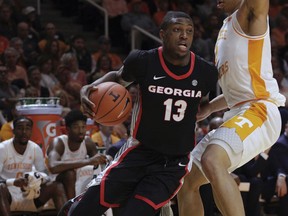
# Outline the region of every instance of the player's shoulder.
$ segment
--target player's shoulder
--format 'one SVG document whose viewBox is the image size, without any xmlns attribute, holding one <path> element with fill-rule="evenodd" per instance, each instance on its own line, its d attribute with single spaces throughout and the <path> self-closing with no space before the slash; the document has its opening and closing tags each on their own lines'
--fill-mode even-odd
<svg viewBox="0 0 288 216">
<path fill-rule="evenodd" d="M 205 59 L 200 56 L 195 54 L 195 62 L 196 64 L 200 64 L 204 66 L 205 67 L 209 67 L 209 68 L 217 70 L 217 69 L 214 63 Z"/>
</svg>

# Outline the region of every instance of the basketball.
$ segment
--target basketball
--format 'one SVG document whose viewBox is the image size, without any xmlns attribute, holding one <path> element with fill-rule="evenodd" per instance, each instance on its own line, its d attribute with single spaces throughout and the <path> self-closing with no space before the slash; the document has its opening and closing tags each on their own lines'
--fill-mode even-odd
<svg viewBox="0 0 288 216">
<path fill-rule="evenodd" d="M 127 89 L 123 86 L 115 82 L 105 82 L 98 85 L 97 84 L 97 88 L 90 93 L 89 98 L 95 105 L 93 110 L 95 114 L 94 119 L 96 122 L 106 126 L 113 126 L 119 124 L 123 122 L 127 119 L 131 112 L 132 106 L 132 102 L 131 97 Z"/>
</svg>

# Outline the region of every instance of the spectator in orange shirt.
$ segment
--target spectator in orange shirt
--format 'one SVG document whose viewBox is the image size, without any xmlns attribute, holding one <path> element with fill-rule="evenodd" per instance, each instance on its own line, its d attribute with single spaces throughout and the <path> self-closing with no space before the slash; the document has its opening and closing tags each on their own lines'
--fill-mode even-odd
<svg viewBox="0 0 288 216">
<path fill-rule="evenodd" d="M 106 37 L 103 35 L 104 36 L 100 36 L 97 41 L 98 51 L 94 52 L 92 55 L 94 66 L 94 70 L 92 71 L 95 71 L 95 66 L 98 60 L 98 58 L 104 54 L 107 54 L 111 60 L 112 64 L 112 69 L 114 70 L 118 70 L 123 64 L 123 62 L 121 58 L 118 54 L 111 52 L 111 43 L 110 39 Z"/>
</svg>

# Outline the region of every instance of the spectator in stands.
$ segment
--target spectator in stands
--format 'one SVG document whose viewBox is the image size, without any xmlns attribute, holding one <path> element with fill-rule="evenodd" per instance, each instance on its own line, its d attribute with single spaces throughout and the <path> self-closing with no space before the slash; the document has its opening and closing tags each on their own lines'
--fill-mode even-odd
<svg viewBox="0 0 288 216">
<path fill-rule="evenodd" d="M 87 77 L 85 71 L 81 70 L 78 65 L 78 61 L 76 55 L 73 53 L 65 53 L 61 56 L 60 61 L 60 65 L 64 67 L 69 73 L 69 77 L 67 81 L 68 82 L 73 82 L 78 83 L 81 87 L 87 84 Z"/>
<path fill-rule="evenodd" d="M 28 23 L 24 22 L 19 22 L 17 26 L 17 37 L 21 38 L 23 42 L 23 49 L 24 55 L 27 60 L 29 63 L 30 64 L 35 64 L 36 62 L 36 60 L 39 54 L 38 43 L 39 42 L 38 39 L 37 35 L 30 30 Z"/>
<path fill-rule="evenodd" d="M 166 14 L 170 8 L 170 5 L 169 0 L 159 0 L 157 5 L 158 7 L 157 11 L 153 14 L 153 20 L 157 26 L 158 28 L 162 22 L 163 19 Z"/>
<path fill-rule="evenodd" d="M 60 64 L 60 59 L 63 54 L 63 53 L 60 48 L 60 44 L 59 40 L 53 39 L 52 40 L 48 40 L 46 44 L 45 45 L 44 49 L 41 51 L 41 55 L 43 55 L 50 56 L 52 60 L 52 70 L 55 71 L 58 67 Z"/>
<path fill-rule="evenodd" d="M 68 47 L 65 41 L 63 34 L 59 32 L 56 29 L 56 27 L 53 22 L 52 24 L 51 22 L 45 25 L 44 32 L 40 37 L 41 39 L 38 44 L 39 47 L 42 52 L 43 52 L 48 41 L 57 40 L 59 44 L 59 49 L 61 54 L 67 51 Z"/>
<path fill-rule="evenodd" d="M 112 144 L 114 144 L 120 140 L 120 138 L 111 133 L 113 132 L 113 126 L 107 126 L 99 124 L 99 131 L 92 134 L 91 133 L 91 137 L 93 141 L 97 146 L 101 147 L 105 147 L 106 151 Z"/>
<path fill-rule="evenodd" d="M 16 102 L 19 96 L 19 88 L 18 88 L 10 83 L 8 79 L 8 72 L 6 66 L 2 66 L 4 65 L 0 66 L 0 110 L 4 111 L 2 110 L 10 109 L 13 102 Z"/>
<path fill-rule="evenodd" d="M 19 59 L 17 64 L 25 68 L 26 70 L 29 65 L 28 60 L 24 54 L 23 46 L 23 42 L 21 38 L 17 37 L 14 37 L 10 39 L 10 47 L 12 47 L 16 49 L 18 51 L 19 55 Z"/>
<path fill-rule="evenodd" d="M 55 70 L 54 72 L 52 62 L 53 58 L 51 56 L 47 55 L 42 55 L 38 58 L 37 65 L 41 73 L 41 80 L 40 82 L 41 86 L 48 88 L 51 96 L 53 95 L 53 91 L 52 91 L 55 85 L 59 82 L 55 75 Z"/>
<path fill-rule="evenodd" d="M 96 66 L 96 70 L 92 73 L 88 75 L 90 76 L 87 78 L 89 83 L 91 83 L 97 79 L 101 77 L 105 74 L 112 70 L 112 63 L 111 59 L 108 54 L 103 54 L 98 58 Z"/>
<path fill-rule="evenodd" d="M 9 47 L 9 42 L 8 38 L 7 38 L 4 36 L 0 34 L 0 55 L 2 55 L 7 47 Z"/>
<path fill-rule="evenodd" d="M 37 13 L 35 8 L 32 6 L 26 6 L 22 11 L 23 17 L 23 21 L 29 24 L 30 28 L 30 30 L 38 36 L 39 36 L 42 30 L 43 30 L 42 25 L 40 18 L 40 17 Z"/>
<path fill-rule="evenodd" d="M 103 155 L 97 153 L 97 149 L 95 145 L 92 141 L 90 137 L 85 136 L 86 132 L 86 123 L 87 117 L 83 115 L 82 111 L 76 110 L 71 110 L 65 117 L 65 122 L 67 133 L 54 138 L 47 151 L 48 165 L 49 170 L 53 174 L 57 174 L 56 181 L 63 183 L 66 193 L 68 200 L 83 192 L 83 186 L 86 187 L 85 182 L 83 182 L 83 175 L 85 175 L 85 171 L 81 172 L 85 168 L 88 181 L 92 179 L 93 175 L 93 169 L 99 165 L 106 163 L 106 157 Z"/>
<path fill-rule="evenodd" d="M 12 10 L 11 6 L 5 3 L 2 3 L 1 7 L 0 5 L 0 34 L 8 38 L 9 39 L 16 36 L 16 28 L 17 20 L 14 19 Z"/>
<path fill-rule="evenodd" d="M 17 118 L 15 117 L 18 117 L 18 113 L 16 109 L 16 101 L 15 103 L 11 103 L 10 108 L 10 109 L 3 113 L 5 115 L 6 121 L 4 124 L 2 124 L 0 131 L 0 140 L 1 142 L 12 138 L 14 136 L 13 131 L 13 120 Z"/>
<path fill-rule="evenodd" d="M 41 80 L 41 75 L 40 71 L 38 67 L 34 65 L 33 65 L 28 68 L 28 76 L 29 84 L 27 88 L 33 87 L 34 88 L 35 88 L 36 93 L 35 97 L 49 97 L 50 95 L 49 89 L 45 87 L 41 86 L 40 82 Z M 26 90 L 27 92 L 27 89 Z"/>
<path fill-rule="evenodd" d="M 113 70 L 118 70 L 123 64 L 123 62 L 121 58 L 118 54 L 112 52 L 111 49 L 111 40 L 103 35 L 99 37 L 97 41 L 97 46 L 98 50 L 92 54 L 94 64 L 95 66 L 97 62 L 99 57 L 104 54 L 107 54 L 111 60 L 112 62 L 112 66 Z M 94 66 L 93 71 L 98 68 L 95 68 Z"/>
<path fill-rule="evenodd" d="M 282 14 L 280 13 L 277 17 L 275 21 L 275 27 L 271 29 L 271 39 L 275 40 L 275 41 L 277 44 L 278 48 L 281 48 L 285 46 L 285 34 L 288 33 L 288 17 L 286 17 Z"/>
<path fill-rule="evenodd" d="M 273 196 L 276 195 L 279 199 L 279 208 L 277 214 L 279 216 L 286 216 L 288 211 L 288 190 L 287 192 L 288 184 L 288 180 L 287 176 L 288 172 L 288 124 L 286 123 L 284 132 L 277 141 L 272 147 L 269 153 L 268 164 L 267 170 L 264 171 L 266 179 L 265 189 L 263 192 L 263 198 L 269 203 Z"/>
<path fill-rule="evenodd" d="M 194 35 L 193 43 L 191 47 L 191 51 L 192 51 L 197 54 L 203 58 L 207 60 L 210 60 L 211 58 L 207 42 L 203 39 L 203 35 L 200 29 L 200 27 L 195 25 L 194 28 L 195 28 Z"/>
<path fill-rule="evenodd" d="M 5 50 L 4 55 L 4 61 L 7 68 L 8 74 L 8 79 L 10 82 L 17 79 L 21 79 L 24 80 L 26 85 L 28 85 L 28 79 L 26 70 L 22 66 L 18 65 L 18 63 L 20 55 L 18 51 L 14 48 L 13 47 L 9 47 Z"/>
<path fill-rule="evenodd" d="M 128 41 L 128 46 L 130 46 L 131 36 L 132 26 L 135 25 L 143 29 L 153 35 L 156 36 L 158 32 L 158 28 L 150 15 L 141 11 L 141 7 L 142 1 L 140 0 L 134 0 L 130 3 L 132 3 L 131 7 L 131 11 L 123 15 L 121 22 L 121 26 L 123 30 L 125 33 L 126 38 Z M 141 33 L 142 32 L 137 31 L 136 34 L 136 48 L 141 49 L 148 49 L 154 47 L 155 45 L 154 41 L 149 38 Z"/>
<path fill-rule="evenodd" d="M 0 177 L 1 181 L 0 186 L 0 216 L 9 216 L 11 211 L 36 211 L 50 199 L 53 199 L 56 208 L 58 212 L 66 200 L 64 189 L 62 184 L 55 182 L 50 182 L 45 173 L 45 165 L 42 151 L 38 144 L 35 143 L 30 140 L 33 124 L 32 120 L 26 117 L 20 116 L 13 121 L 14 130 L 13 128 L 14 137 L 1 143 L 0 148 Z M 33 166 L 37 170 L 31 174 Z"/>
<path fill-rule="evenodd" d="M 69 52 L 71 52 L 75 54 L 77 58 L 79 69 L 85 71 L 86 74 L 88 74 L 91 72 L 92 68 L 92 59 L 91 52 L 87 49 L 86 45 L 86 41 L 83 35 L 73 35 L 71 39 L 71 46 Z"/>
</svg>

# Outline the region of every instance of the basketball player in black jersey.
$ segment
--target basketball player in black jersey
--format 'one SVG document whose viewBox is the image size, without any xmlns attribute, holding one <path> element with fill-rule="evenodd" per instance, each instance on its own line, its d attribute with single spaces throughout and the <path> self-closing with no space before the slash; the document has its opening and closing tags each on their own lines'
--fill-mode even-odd
<svg viewBox="0 0 288 216">
<path fill-rule="evenodd" d="M 100 216 L 109 208 L 116 208 L 121 207 L 120 215 L 127 216 L 153 216 L 181 189 L 183 177 L 188 173 L 189 154 L 195 144 L 195 132 L 196 114 L 201 99 L 216 87 L 218 73 L 215 67 L 190 51 L 193 38 L 194 28 L 192 20 L 188 14 L 173 11 L 167 13 L 160 28 L 160 36 L 164 46 L 146 51 L 142 50 L 136 50 L 131 52 L 124 62 L 124 66 L 118 71 L 110 72 L 90 85 L 84 86 L 81 90 L 82 105 L 87 115 L 93 117 L 92 107 L 93 103 L 87 97 L 92 89 L 102 82 L 111 81 L 128 84 L 134 82 L 139 84 L 139 96 L 133 107 L 131 130 L 131 136 L 107 169 L 90 183 L 89 187 L 83 196 L 76 198 L 68 214 L 72 216 Z M 67 204 L 66 210 L 73 201 Z"/>
</svg>

